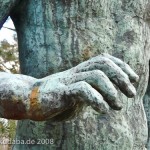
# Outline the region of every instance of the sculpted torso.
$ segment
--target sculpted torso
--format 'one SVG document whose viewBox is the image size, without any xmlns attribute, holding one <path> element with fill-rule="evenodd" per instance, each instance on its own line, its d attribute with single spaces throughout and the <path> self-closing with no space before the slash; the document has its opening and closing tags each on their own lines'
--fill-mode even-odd
<svg viewBox="0 0 150 150">
<path fill-rule="evenodd" d="M 131 66 L 140 78 L 139 82 L 134 85 L 137 90 L 137 94 L 134 99 L 132 98 L 128 98 L 120 92 L 118 92 L 118 98 L 124 108 L 120 111 L 115 111 L 110 109 L 108 113 L 104 115 L 98 114 L 90 107 L 86 107 L 78 117 L 72 120 L 61 123 L 42 122 L 39 129 L 39 123 L 31 121 L 19 121 L 18 125 L 17 138 L 19 139 L 26 138 L 29 134 L 28 138 L 52 138 L 57 139 L 56 142 L 57 148 L 61 147 L 63 149 L 69 147 L 67 141 L 72 140 L 75 144 L 80 146 L 80 149 L 91 150 L 94 146 L 94 150 L 133 150 L 144 149 L 147 136 L 147 128 L 145 115 L 142 100 L 144 94 L 146 89 L 148 77 L 148 50 L 149 42 L 148 35 L 145 35 L 149 30 L 146 23 L 143 22 L 141 18 L 144 12 L 145 3 L 138 1 L 125 2 L 120 0 L 116 1 L 88 0 L 42 0 L 32 0 L 24 1 L 20 2 L 20 3 L 11 16 L 15 24 L 18 34 L 18 39 L 24 42 L 19 42 L 21 67 L 22 73 L 39 78 L 70 68 L 92 57 L 96 56 L 105 52 L 113 55 L 121 59 Z M 80 145 L 80 141 L 76 141 L 76 135 L 85 145 Z M 65 139 L 62 144 L 62 139 L 59 139 L 60 135 Z M 72 126 L 72 132 L 66 129 Z M 20 147 L 17 144 L 13 149 Z M 31 130 L 35 134 L 30 135 Z M 46 144 L 45 148 L 52 147 L 47 145 Z M 25 149 L 27 145 L 21 146 Z M 61 132 L 63 127 L 63 134 Z"/>
</svg>

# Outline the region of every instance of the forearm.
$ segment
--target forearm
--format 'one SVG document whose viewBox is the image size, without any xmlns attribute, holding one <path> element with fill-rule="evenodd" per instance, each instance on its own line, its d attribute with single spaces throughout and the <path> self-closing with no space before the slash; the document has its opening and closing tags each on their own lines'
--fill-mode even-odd
<svg viewBox="0 0 150 150">
<path fill-rule="evenodd" d="M 0 117 L 6 118 L 9 119 L 25 119 L 28 117 L 27 114 L 28 109 L 29 105 L 29 101 L 30 89 L 32 85 L 36 82 L 36 79 L 31 77 L 21 75 L 17 74 L 15 75 L 7 73 L 1 72 L 0 73 Z"/>
<path fill-rule="evenodd" d="M 0 93 L 0 101 L 1 117 L 9 119 L 13 119 L 17 120 L 24 119 L 29 119 L 37 121 L 41 121 L 48 120 L 54 117 L 59 114 L 60 114 L 67 109 L 69 109 L 67 107 L 68 103 L 64 101 L 66 99 L 61 98 L 57 99 L 56 97 L 59 96 L 60 93 L 58 91 L 58 95 L 56 96 L 56 93 L 46 93 L 39 90 L 41 88 L 36 86 L 32 88 L 24 90 L 20 87 L 19 86 L 19 90 L 13 90 L 15 91 L 9 90 L 3 90 L 3 94 Z"/>
<path fill-rule="evenodd" d="M 0 72 L 0 117 L 1 117 L 9 119 L 17 119 L 15 120 L 24 119 L 29 119 L 39 121 L 41 121 L 49 119 L 55 116 L 65 110 L 65 104 L 62 100 L 58 102 L 56 98 L 56 94 L 52 93 L 51 93 L 46 88 L 46 92 L 44 88 L 46 83 L 46 86 L 50 87 L 50 82 L 48 83 L 45 81 L 36 79 L 29 76 L 25 76 L 20 74 L 14 74 L 4 73 Z M 59 96 L 61 94 L 59 93 L 58 93 Z"/>
</svg>

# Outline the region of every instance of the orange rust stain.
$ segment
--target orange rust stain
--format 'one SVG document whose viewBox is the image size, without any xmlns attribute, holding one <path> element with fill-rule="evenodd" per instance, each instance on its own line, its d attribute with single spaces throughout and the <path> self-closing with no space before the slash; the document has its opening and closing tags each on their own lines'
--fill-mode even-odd
<svg viewBox="0 0 150 150">
<path fill-rule="evenodd" d="M 37 108 L 38 104 L 38 93 L 39 91 L 38 87 L 35 87 L 32 91 L 30 97 L 30 109 Z"/>
<path fill-rule="evenodd" d="M 29 117 L 34 120 L 40 120 L 38 121 L 43 120 L 43 116 L 44 118 L 42 111 L 41 106 L 38 100 L 39 93 L 39 89 L 40 88 L 36 87 L 32 90 L 30 97 L 30 104 L 29 113 Z"/>
</svg>

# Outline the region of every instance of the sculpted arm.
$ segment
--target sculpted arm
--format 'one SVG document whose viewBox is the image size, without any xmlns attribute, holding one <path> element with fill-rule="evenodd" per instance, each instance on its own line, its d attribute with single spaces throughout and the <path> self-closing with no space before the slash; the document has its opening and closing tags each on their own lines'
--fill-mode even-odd
<svg viewBox="0 0 150 150">
<path fill-rule="evenodd" d="M 1 29 L 3 25 L 10 14 L 14 7 L 15 5 L 16 7 L 16 4 L 21 0 L 0 0 L 0 27 Z"/>
<path fill-rule="evenodd" d="M 104 54 L 93 58 L 78 65 L 77 66 L 63 72 L 57 73 L 49 76 L 42 79 L 36 79 L 29 76 L 22 75 L 16 74 L 10 74 L 2 72 L 0 74 L 0 117 L 11 119 L 29 119 L 41 121 L 44 120 L 51 119 L 55 120 L 72 118 L 76 113 L 80 111 L 83 106 L 90 106 L 97 111 L 101 113 L 105 113 L 111 108 L 119 111 L 122 107 L 117 100 L 117 90 L 114 85 L 115 84 L 126 96 L 131 97 L 135 96 L 136 92 L 134 86 L 130 83 L 138 81 L 138 76 L 134 72 L 129 66 L 120 60 L 114 57 L 107 54 Z M 65 114 L 59 118 L 57 116 Z"/>
</svg>

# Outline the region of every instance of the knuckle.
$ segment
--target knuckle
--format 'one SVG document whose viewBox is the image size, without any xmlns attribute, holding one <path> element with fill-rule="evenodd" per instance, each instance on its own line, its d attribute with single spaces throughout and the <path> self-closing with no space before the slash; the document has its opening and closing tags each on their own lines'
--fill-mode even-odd
<svg viewBox="0 0 150 150">
<path fill-rule="evenodd" d="M 76 84 L 77 88 L 77 90 L 76 88 L 77 92 L 82 98 L 86 95 L 87 97 L 87 91 L 91 90 L 89 89 L 90 87 L 90 85 L 84 81 L 81 81 Z"/>
<path fill-rule="evenodd" d="M 100 70 L 95 70 L 91 71 L 91 75 L 90 73 L 91 78 L 98 79 L 104 77 L 106 77 L 105 73 Z"/>
<path fill-rule="evenodd" d="M 104 57 L 104 62 L 108 64 L 112 64 L 113 62 L 108 58 Z"/>
<path fill-rule="evenodd" d="M 92 73 L 93 76 L 94 74 L 97 78 L 99 75 L 105 75 L 103 74 L 105 73 L 100 70 L 93 70 Z"/>
<path fill-rule="evenodd" d="M 83 90 L 89 87 L 89 84 L 88 83 L 84 81 L 80 81 L 79 86 L 80 89 Z"/>
<path fill-rule="evenodd" d="M 101 63 L 108 64 L 112 64 L 112 61 L 108 58 L 104 56 L 103 55 L 101 60 L 98 61 Z"/>
</svg>

